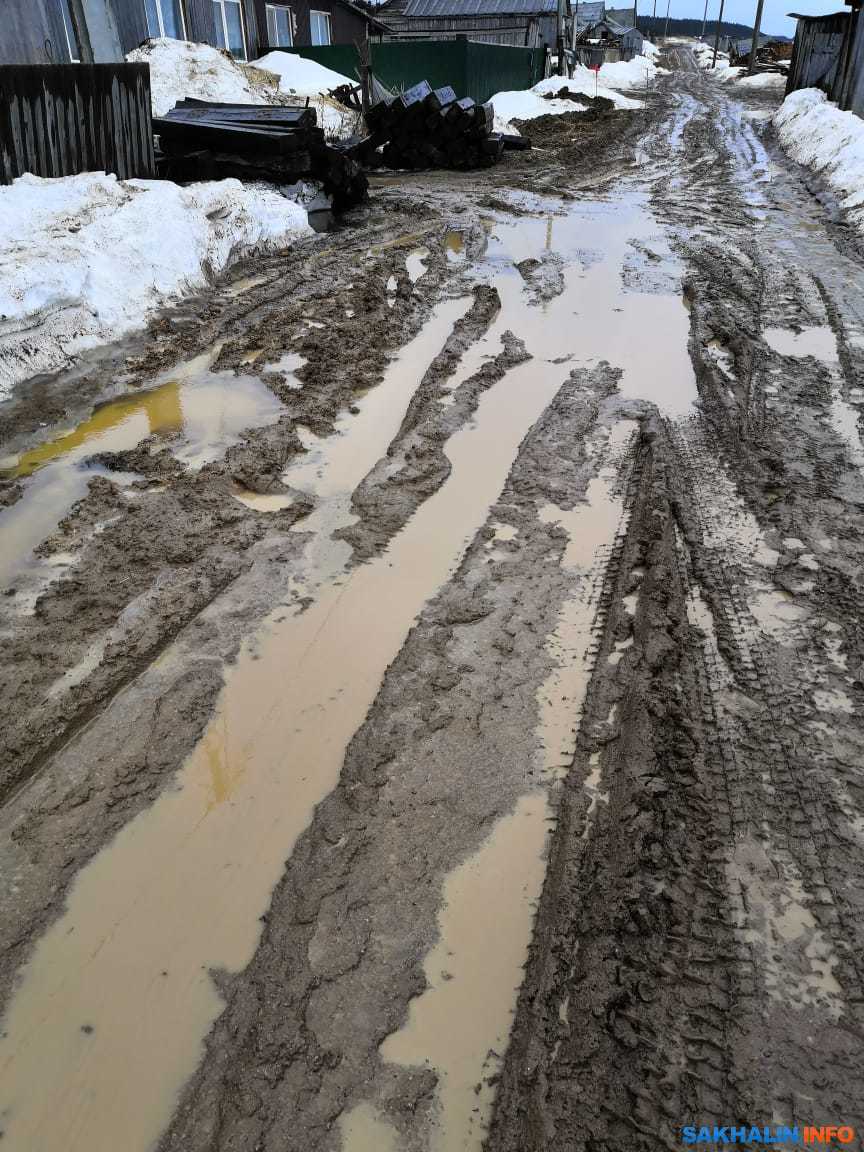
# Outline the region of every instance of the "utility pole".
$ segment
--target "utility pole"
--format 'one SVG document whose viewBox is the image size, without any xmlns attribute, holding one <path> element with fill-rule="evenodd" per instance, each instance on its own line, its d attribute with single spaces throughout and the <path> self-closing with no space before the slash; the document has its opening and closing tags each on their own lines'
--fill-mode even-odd
<svg viewBox="0 0 864 1152">
<path fill-rule="evenodd" d="M 755 68 L 761 22 L 764 0 L 757 0 L 757 7 L 748 70 L 748 74 L 753 74 Z"/>
<path fill-rule="evenodd" d="M 707 18 L 707 14 L 708 0 L 705 0 L 705 4 L 703 14 L 703 21 L 702 30 L 700 38 L 700 41 L 704 42 Z"/>
<path fill-rule="evenodd" d="M 667 9 L 665 22 L 664 29 L 664 40 L 667 38 L 668 32 L 669 15 L 670 13 L 671 0 L 667 0 Z"/>
<path fill-rule="evenodd" d="M 716 68 L 717 58 L 724 6 L 724 0 L 721 0 L 720 4 L 720 8 L 715 37 L 712 68 Z"/>
<path fill-rule="evenodd" d="M 564 33 L 565 23 L 565 0 L 558 0 L 557 11 L 557 39 L 558 61 L 558 76 L 566 76 L 565 47 L 565 37 Z"/>
</svg>

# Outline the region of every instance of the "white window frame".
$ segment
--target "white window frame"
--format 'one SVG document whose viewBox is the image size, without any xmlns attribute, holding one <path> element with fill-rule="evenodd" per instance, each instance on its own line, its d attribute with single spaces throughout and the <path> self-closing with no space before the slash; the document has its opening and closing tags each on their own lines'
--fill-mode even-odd
<svg viewBox="0 0 864 1152">
<path fill-rule="evenodd" d="M 330 12 L 319 10 L 310 10 L 310 43 L 312 46 L 326 46 L 332 44 L 332 33 L 331 16 Z M 316 43 L 312 37 L 312 16 L 317 16 L 324 17 L 326 21 L 328 37 L 326 44 L 320 45 L 320 42 Z"/>
<path fill-rule="evenodd" d="M 158 34 L 159 38 L 171 38 L 166 36 L 162 11 L 162 6 L 163 0 L 155 0 L 158 28 Z M 183 0 L 179 0 L 178 7 L 180 14 L 183 41 L 188 39 L 185 14 Z M 145 21 L 146 19 L 146 5 L 145 7 Z"/>
<path fill-rule="evenodd" d="M 221 12 L 223 32 L 223 36 L 226 47 L 226 51 L 230 53 L 228 27 L 226 16 L 226 3 L 236 3 L 239 10 L 240 16 L 242 46 L 243 54 L 242 59 L 247 62 L 249 58 L 247 40 L 247 35 L 242 0 L 215 0 Z"/>
<path fill-rule="evenodd" d="M 265 12 L 267 37 L 268 47 L 272 49 L 283 47 L 293 47 L 295 31 L 294 24 L 294 15 L 292 9 L 288 5 L 276 3 L 265 3 Z M 280 12 L 285 12 L 287 16 L 289 36 L 289 43 L 285 45 L 278 44 L 272 39 L 270 29 L 270 12 L 274 13 L 274 28 L 278 34 L 278 28 L 276 21 L 275 13 Z"/>
<path fill-rule="evenodd" d="M 81 63 L 80 52 L 75 27 L 70 27 L 70 23 L 73 19 L 71 10 L 68 4 L 68 0 L 59 0 L 58 6 L 60 10 L 61 19 L 64 29 L 69 59 L 70 63 Z"/>
</svg>

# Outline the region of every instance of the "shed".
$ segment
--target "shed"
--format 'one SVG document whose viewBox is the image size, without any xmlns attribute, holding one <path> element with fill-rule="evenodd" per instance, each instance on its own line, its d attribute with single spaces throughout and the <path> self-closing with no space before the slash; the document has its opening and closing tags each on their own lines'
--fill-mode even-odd
<svg viewBox="0 0 864 1152">
<path fill-rule="evenodd" d="M 390 39 L 445 40 L 462 36 L 475 41 L 514 46 L 535 47 L 546 45 L 553 51 L 557 43 L 557 0 L 389 0 L 377 10 L 376 16 L 387 26 L 387 34 Z M 565 0 L 565 40 L 571 37 L 570 0 Z"/>
</svg>

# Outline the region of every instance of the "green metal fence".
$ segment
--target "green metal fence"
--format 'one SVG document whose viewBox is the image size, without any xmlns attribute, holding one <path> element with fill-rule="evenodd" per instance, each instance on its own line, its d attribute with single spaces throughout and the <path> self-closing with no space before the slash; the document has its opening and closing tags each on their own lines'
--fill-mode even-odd
<svg viewBox="0 0 864 1152">
<path fill-rule="evenodd" d="M 544 47 L 533 48 L 513 47 L 459 39 L 434 41 L 384 42 L 370 44 L 372 69 L 377 79 L 390 89 L 406 89 L 425 79 L 434 87 L 451 86 L 460 98 L 469 97 L 482 104 L 497 92 L 530 88 L 542 78 L 545 64 Z M 353 79 L 358 76 L 358 55 L 353 44 L 293 48 L 296 54 L 315 61 L 332 70 Z"/>
</svg>

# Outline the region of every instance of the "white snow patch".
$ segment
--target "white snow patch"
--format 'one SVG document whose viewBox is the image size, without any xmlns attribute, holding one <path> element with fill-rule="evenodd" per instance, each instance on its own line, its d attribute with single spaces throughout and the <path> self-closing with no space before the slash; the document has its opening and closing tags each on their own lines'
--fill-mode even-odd
<svg viewBox="0 0 864 1152">
<path fill-rule="evenodd" d="M 346 84 L 358 85 L 356 78 L 346 76 L 292 53 L 273 51 L 256 61 L 253 66 L 274 76 L 280 93 L 284 96 L 295 97 L 297 102 L 304 102 L 307 96 L 311 106 L 315 107 L 319 124 L 327 136 L 343 138 L 351 135 L 358 127 L 359 118 L 357 114 L 326 95 L 331 90 Z"/>
<path fill-rule="evenodd" d="M 279 79 L 279 87 L 282 92 L 303 96 L 321 95 L 346 83 L 358 85 L 357 79 L 343 75 L 327 68 L 315 61 L 306 59 L 295 54 L 278 51 L 273 51 L 255 61 L 255 67 L 277 75 Z"/>
<path fill-rule="evenodd" d="M 174 107 L 177 102 L 187 97 L 216 102 L 260 104 L 269 103 L 263 86 L 254 84 L 255 76 L 248 68 L 225 53 L 211 46 L 166 38 L 151 40 L 127 55 L 127 61 L 148 63 L 150 67 L 151 101 L 154 116 L 163 116 Z"/>
<path fill-rule="evenodd" d="M 744 87 L 762 89 L 779 89 L 785 87 L 788 78 L 783 74 L 778 72 L 763 72 L 750 75 L 745 75 L 740 77 L 738 84 Z"/>
<path fill-rule="evenodd" d="M 804 89 L 790 94 L 774 117 L 773 122 L 782 145 L 795 160 L 821 174 L 831 186 L 857 228 L 864 233 L 864 121 L 852 112 L 841 111 L 818 89 Z"/>
<path fill-rule="evenodd" d="M 283 247 L 299 234 L 311 231 L 304 208 L 273 189 L 229 180 L 180 187 L 167 181 L 132 180 L 123 182 L 101 172 L 50 180 L 26 175 L 0 190 L 0 399 L 17 383 L 37 373 L 58 369 L 79 353 L 144 326 L 153 309 L 206 285 L 209 275 L 254 251 Z"/>
</svg>

